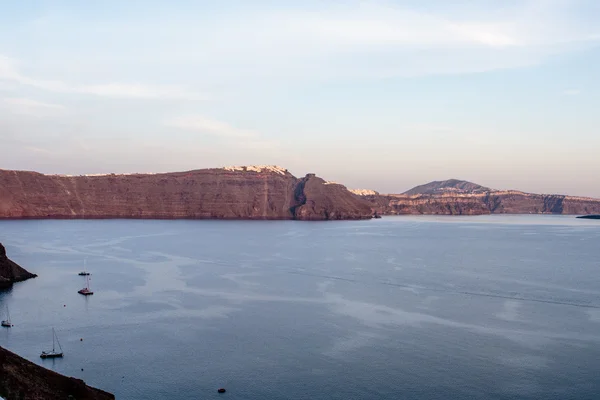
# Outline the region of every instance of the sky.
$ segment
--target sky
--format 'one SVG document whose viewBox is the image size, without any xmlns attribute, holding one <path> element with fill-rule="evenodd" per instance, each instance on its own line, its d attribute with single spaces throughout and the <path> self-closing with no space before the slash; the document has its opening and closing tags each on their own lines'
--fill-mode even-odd
<svg viewBox="0 0 600 400">
<path fill-rule="evenodd" d="M 353 188 L 372 189 L 384 193 L 399 193 L 421 183 L 452 178 L 469 180 L 492 188 L 600 197 L 600 2 L 596 0 L 318 0 L 122 1 L 0 0 L 0 168 L 65 174 L 163 172 L 235 165 L 275 164 L 289 169 L 297 177 L 310 172 Z"/>
</svg>

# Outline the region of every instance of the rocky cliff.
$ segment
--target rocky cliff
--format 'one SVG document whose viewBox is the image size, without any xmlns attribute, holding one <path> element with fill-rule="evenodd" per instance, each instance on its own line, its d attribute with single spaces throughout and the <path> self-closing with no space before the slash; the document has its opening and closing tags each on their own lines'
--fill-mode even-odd
<svg viewBox="0 0 600 400">
<path fill-rule="evenodd" d="M 37 275 L 30 273 L 8 258 L 4 247 L 0 242 L 0 289 L 3 289 L 12 286 L 13 283 L 36 277 Z"/>
<path fill-rule="evenodd" d="M 119 174 L 84 176 L 45 175 L 34 172 L 0 170 L 0 218 L 140 218 L 173 219 L 177 218 L 218 219 L 298 219 L 302 220 L 359 219 L 371 217 L 371 208 L 368 202 L 339 185 L 327 185 L 325 181 L 311 174 L 299 180 L 283 168 L 274 166 L 253 166 L 247 167 L 231 167 L 159 174 Z"/>
<path fill-rule="evenodd" d="M 469 182 L 454 179 L 434 182 L 416 187 L 402 194 L 383 195 L 369 190 L 349 190 L 343 185 L 327 182 L 311 173 L 299 179 L 283 168 L 274 166 L 250 166 L 246 167 L 231 167 L 158 174 L 117 174 L 86 176 L 45 175 L 34 172 L 0 170 L 0 218 L 144 218 L 167 219 L 191 218 L 198 219 L 288 219 L 311 220 L 365 219 L 373 215 L 420 214 L 474 215 L 496 213 L 533 214 L 542 213 L 565 214 L 600 214 L 600 200 L 573 196 L 531 194 L 518 191 L 499 191 Z"/>
<path fill-rule="evenodd" d="M 341 220 L 371 218 L 373 212 L 370 204 L 360 198 L 356 195 L 347 190 L 345 186 L 335 183 L 328 183 L 312 174 L 308 174 L 305 178 L 301 179 L 296 187 L 295 196 L 295 205 L 292 211 L 296 219 L 307 220 Z"/>
<path fill-rule="evenodd" d="M 402 194 L 378 195 L 366 195 L 362 197 L 370 202 L 375 212 L 386 215 L 405 214 L 434 214 L 457 215 L 473 215 L 499 213 L 512 214 L 569 214 L 576 215 L 600 213 L 600 199 L 559 195 L 549 195 L 525 193 L 520 191 L 502 191 L 490 189 L 474 183 L 452 179 L 454 180 L 434 182 L 416 187 Z"/>
<path fill-rule="evenodd" d="M 106 400 L 115 399 L 114 395 L 88 386 L 82 380 L 64 376 L 32 363 L 5 349 L 0 346 L 0 396 L 7 400 L 41 400 L 56 399 L 97 400 Z"/>
</svg>

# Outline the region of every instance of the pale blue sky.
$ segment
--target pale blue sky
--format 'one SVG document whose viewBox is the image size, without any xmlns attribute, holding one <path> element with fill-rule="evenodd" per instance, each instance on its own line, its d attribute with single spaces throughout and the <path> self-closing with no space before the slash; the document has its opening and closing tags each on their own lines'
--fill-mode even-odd
<svg viewBox="0 0 600 400">
<path fill-rule="evenodd" d="M 286 167 L 298 177 L 310 171 L 353 188 L 366 188 L 386 192 L 400 192 L 427 181 L 452 178 L 465 179 L 496 188 L 512 188 L 535 192 L 600 196 L 600 2 L 596 0 L 436 0 L 356 1 L 352 0 L 266 1 L 24 1 L 0 2 L 0 168 L 32 170 L 48 173 L 161 172 L 231 165 L 274 164 Z"/>
</svg>

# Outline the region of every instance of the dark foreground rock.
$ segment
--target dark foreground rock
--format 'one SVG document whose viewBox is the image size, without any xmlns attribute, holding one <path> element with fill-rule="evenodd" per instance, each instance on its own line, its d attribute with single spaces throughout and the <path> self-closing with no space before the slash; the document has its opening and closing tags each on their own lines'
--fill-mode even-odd
<svg viewBox="0 0 600 400">
<path fill-rule="evenodd" d="M 600 220 L 600 215 L 585 215 L 583 216 L 579 216 L 576 218 L 585 219 L 595 219 Z"/>
<path fill-rule="evenodd" d="M 104 400 L 115 399 L 115 396 L 107 392 L 87 386 L 82 380 L 61 375 L 30 362 L 0 346 L 0 395 L 7 400 L 66 400 L 70 399 L 79 400 Z"/>
<path fill-rule="evenodd" d="M 32 278 L 37 277 L 37 275 L 30 273 L 8 258 L 4 247 L 0 242 L 0 289 L 4 289 L 10 287 L 13 283 L 23 281 Z"/>
<path fill-rule="evenodd" d="M 299 179 L 281 167 L 271 166 L 252 166 L 248 167 L 234 167 L 159 174 L 133 174 L 90 176 L 73 176 L 45 175 L 34 172 L 0 170 L 0 218 L 63 218 L 84 219 L 103 218 L 198 219 L 295 219 L 304 220 L 357 219 L 370 218 L 372 214 L 370 204 L 341 185 L 329 185 L 323 180 L 312 175 Z"/>
</svg>

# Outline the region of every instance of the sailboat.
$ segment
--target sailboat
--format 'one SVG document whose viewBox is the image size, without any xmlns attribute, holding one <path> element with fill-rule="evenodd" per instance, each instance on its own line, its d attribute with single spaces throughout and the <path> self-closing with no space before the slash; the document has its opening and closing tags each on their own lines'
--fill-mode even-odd
<svg viewBox="0 0 600 400">
<path fill-rule="evenodd" d="M 82 276 L 87 276 L 91 274 L 85 270 L 87 269 L 85 268 L 87 263 L 87 259 L 84 259 L 84 270 L 78 273 L 80 274 L 77 275 Z"/>
<path fill-rule="evenodd" d="M 86 296 L 95 294 L 94 293 L 94 292 L 90 290 L 89 285 L 89 276 L 86 276 L 86 287 L 82 289 L 79 290 L 78 293 Z"/>
<path fill-rule="evenodd" d="M 49 352 L 42 351 L 41 355 L 39 356 L 43 359 L 50 358 L 61 358 L 63 357 L 63 353 L 62 348 L 59 342 L 55 332 L 54 328 L 52 328 L 53 336 L 53 346 L 52 351 L 47 351 Z M 58 343 L 58 346 L 60 350 L 58 353 L 55 349 L 55 343 Z"/>
<path fill-rule="evenodd" d="M 7 318 L 6 320 L 2 320 L 0 324 L 3 327 L 7 327 L 9 328 L 13 326 L 10 319 L 10 313 L 9 315 L 8 305 L 6 309 Z"/>
</svg>

